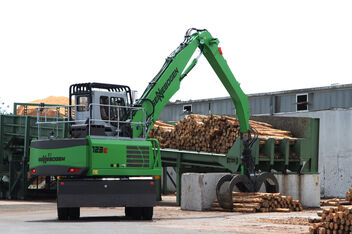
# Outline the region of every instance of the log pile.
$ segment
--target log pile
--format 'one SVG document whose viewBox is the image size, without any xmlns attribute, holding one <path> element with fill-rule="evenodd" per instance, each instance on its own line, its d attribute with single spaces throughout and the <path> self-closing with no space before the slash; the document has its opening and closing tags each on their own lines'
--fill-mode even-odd
<svg viewBox="0 0 352 234">
<path fill-rule="evenodd" d="M 174 125 L 167 124 L 157 121 L 153 127 L 149 134 L 149 138 L 155 138 L 159 140 L 160 146 L 162 148 L 170 148 L 182 150 L 199 151 L 218 153 L 227 153 L 234 143 L 236 139 L 240 137 L 240 126 L 237 118 L 226 116 L 213 115 L 209 116 L 192 114 L 187 118 L 183 119 Z M 256 129 L 258 133 L 260 142 L 263 145 L 268 138 L 274 138 L 277 143 L 283 139 L 286 138 L 290 139 L 290 142 L 294 143 L 296 139 L 291 136 L 291 132 L 273 128 L 271 124 L 251 120 L 250 125 Z"/>
<path fill-rule="evenodd" d="M 321 206 L 332 206 L 347 205 L 351 204 L 349 200 L 345 199 L 333 198 L 331 199 L 321 200 L 320 203 Z"/>
<path fill-rule="evenodd" d="M 316 219 L 309 219 L 309 222 L 313 223 L 309 229 L 310 233 L 316 234 L 343 233 L 352 233 L 352 205 L 340 205 L 337 207 L 333 207 L 325 209 L 321 212 L 316 213 L 322 218 Z"/>
<path fill-rule="evenodd" d="M 232 211 L 237 212 L 247 212 L 251 213 L 258 212 L 282 212 L 299 211 L 303 210 L 301 202 L 297 200 L 293 200 L 292 196 L 284 196 L 279 193 L 249 193 L 233 192 L 232 195 L 233 207 Z M 222 209 L 217 201 L 212 204 L 212 208 L 215 210 L 220 210 Z"/>
<path fill-rule="evenodd" d="M 321 206 L 335 206 L 344 205 L 348 205 L 352 204 L 352 189 L 351 187 L 347 193 L 346 191 L 346 198 L 344 199 L 337 198 L 333 198 L 325 200 L 321 200 L 320 203 Z"/>
<path fill-rule="evenodd" d="M 346 200 L 350 202 L 351 205 L 352 203 L 352 189 L 351 187 L 347 193 L 346 191 Z"/>
</svg>

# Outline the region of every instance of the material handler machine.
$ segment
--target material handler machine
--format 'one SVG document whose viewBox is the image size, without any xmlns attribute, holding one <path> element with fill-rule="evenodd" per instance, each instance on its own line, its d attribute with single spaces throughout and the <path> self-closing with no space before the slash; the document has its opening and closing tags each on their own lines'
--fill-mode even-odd
<svg viewBox="0 0 352 234">
<path fill-rule="evenodd" d="M 30 170 L 33 176 L 57 176 L 57 207 L 59 220 L 78 219 L 80 215 L 80 207 L 111 207 L 120 206 L 125 207 L 125 214 L 136 219 L 152 219 L 153 213 L 153 208 L 156 204 L 156 180 L 160 179 L 162 167 L 159 144 L 156 139 L 147 139 L 148 134 L 164 107 L 180 87 L 181 82 L 197 63 L 201 53 L 205 56 L 233 100 L 240 125 L 241 137 L 243 143 L 242 162 L 239 174 L 226 175 L 220 180 L 217 186 L 217 193 L 220 204 L 225 208 L 232 208 L 231 192 L 236 188 L 241 191 L 248 192 L 258 191 L 264 183 L 267 192 L 278 192 L 278 184 L 274 176 L 270 173 L 256 174 L 254 161 L 251 155 L 251 147 L 256 139 L 256 131 L 249 126 L 250 111 L 247 97 L 241 89 L 222 54 L 218 39 L 214 38 L 208 31 L 191 28 L 186 33 L 184 40 L 177 49 L 170 54 L 159 72 L 149 84 L 139 100 L 134 100 L 133 93 L 128 86 L 97 83 L 85 83 L 71 85 L 69 93 L 70 105 L 66 107 L 68 117 L 64 119 L 49 120 L 46 116 L 48 110 L 44 107 L 38 109 L 38 128 L 53 124 L 69 124 L 70 138 L 57 138 L 53 132 L 51 136 L 47 136 L 32 141 L 30 152 Z M 197 48 L 201 49 L 200 54 L 189 63 Z"/>
</svg>

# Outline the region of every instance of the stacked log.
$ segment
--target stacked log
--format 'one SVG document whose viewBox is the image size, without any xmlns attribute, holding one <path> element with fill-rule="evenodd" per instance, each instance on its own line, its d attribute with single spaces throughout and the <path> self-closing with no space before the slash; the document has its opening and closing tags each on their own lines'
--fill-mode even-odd
<svg viewBox="0 0 352 234">
<path fill-rule="evenodd" d="M 159 140 L 161 148 L 170 148 L 182 150 L 199 151 L 218 153 L 227 153 L 234 143 L 236 139 L 240 137 L 240 126 L 237 118 L 226 116 L 213 115 L 208 116 L 192 114 L 187 118 L 183 119 L 174 125 L 165 124 L 157 121 L 150 132 L 149 138 L 155 138 Z M 268 138 L 273 138 L 278 142 L 287 137 L 293 144 L 296 139 L 291 136 L 291 132 L 273 128 L 271 124 L 251 120 L 250 125 L 256 129 L 259 136 L 260 144 L 264 144 Z"/>
<path fill-rule="evenodd" d="M 149 138 L 157 138 L 159 142 L 161 148 L 169 148 L 167 147 L 170 143 L 170 140 L 173 136 L 174 135 L 170 132 L 174 131 L 175 126 L 173 125 L 167 124 L 160 121 L 156 121 L 153 126 L 149 134 Z"/>
<path fill-rule="evenodd" d="M 349 201 L 351 205 L 352 203 L 352 189 L 351 187 L 347 193 L 346 191 L 346 201 Z"/>
<path fill-rule="evenodd" d="M 338 198 L 334 198 L 323 200 L 320 201 L 320 205 L 323 206 L 335 206 L 344 205 L 348 205 L 352 204 L 352 189 L 351 187 L 347 193 L 346 191 L 346 198 L 344 199 Z"/>
<path fill-rule="evenodd" d="M 297 200 L 293 200 L 292 196 L 284 196 L 279 193 L 249 193 L 233 192 L 232 195 L 233 207 L 232 211 L 237 212 L 248 212 L 252 213 L 257 212 L 282 212 L 299 211 L 303 210 L 301 202 Z M 216 210 L 220 210 L 222 209 L 217 201 L 212 204 L 212 207 Z"/>
<path fill-rule="evenodd" d="M 332 206 L 347 205 L 351 204 L 349 200 L 345 199 L 335 198 L 330 198 L 332 199 L 321 200 L 320 203 L 321 206 Z"/>
<path fill-rule="evenodd" d="M 322 218 L 318 219 L 309 219 L 309 222 L 313 223 L 309 229 L 310 233 L 324 234 L 335 233 L 352 233 L 352 205 L 340 205 L 337 207 L 333 207 L 325 209 L 321 212 L 316 213 Z"/>
</svg>

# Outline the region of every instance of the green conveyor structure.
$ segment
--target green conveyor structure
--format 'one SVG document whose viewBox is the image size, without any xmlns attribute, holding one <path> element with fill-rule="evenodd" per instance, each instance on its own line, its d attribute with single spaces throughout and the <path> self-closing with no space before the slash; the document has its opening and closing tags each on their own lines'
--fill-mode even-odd
<svg viewBox="0 0 352 234">
<path fill-rule="evenodd" d="M 272 124 L 276 128 L 291 131 L 294 137 L 298 139 L 293 143 L 286 139 L 279 141 L 272 138 L 267 139 L 265 144 L 260 144 L 258 139 L 254 144 L 252 148 L 252 154 L 255 159 L 256 169 L 265 172 L 269 172 L 283 174 L 309 174 L 318 173 L 319 126 L 319 119 L 295 117 L 257 116 L 251 119 L 261 121 Z M 241 140 L 237 139 L 233 146 L 227 154 L 218 154 L 202 152 L 197 152 L 172 149 L 161 149 L 162 167 L 174 167 L 176 172 L 176 181 L 175 183 L 177 195 L 177 203 L 180 204 L 181 178 L 182 173 L 191 172 L 205 173 L 210 172 L 219 172 L 240 173 L 241 153 L 243 149 Z M 163 191 L 166 192 L 167 170 L 163 170 Z"/>
<path fill-rule="evenodd" d="M 38 135 L 45 136 L 49 136 L 52 131 L 57 132 L 59 136 L 64 137 L 68 134 L 68 129 L 66 125 L 50 126 L 50 125 L 41 127 L 39 132 L 36 124 L 37 120 L 37 116 L 18 115 L 8 114 L 0 115 L 0 199 L 28 199 L 30 195 L 37 196 L 36 193 L 50 193 L 50 188 L 48 187 L 39 190 L 39 187 L 34 187 L 33 189 L 29 189 L 29 185 L 33 183 L 37 184 L 38 177 L 29 175 L 29 148 L 31 140 L 38 137 Z M 32 106 L 36 107 L 43 106 L 49 106 L 44 104 L 22 103 L 14 103 L 14 113 L 17 113 L 17 107 L 23 106 L 25 114 L 27 107 Z M 46 184 L 49 185 L 52 178 L 48 177 L 46 178 L 41 178 L 41 180 L 46 180 Z"/>
</svg>

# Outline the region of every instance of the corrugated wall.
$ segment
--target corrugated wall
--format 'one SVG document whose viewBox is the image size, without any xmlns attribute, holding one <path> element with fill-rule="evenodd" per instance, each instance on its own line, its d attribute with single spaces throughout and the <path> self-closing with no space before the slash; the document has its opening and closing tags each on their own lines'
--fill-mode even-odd
<svg viewBox="0 0 352 234">
<path fill-rule="evenodd" d="M 313 89 L 310 91 L 305 90 L 301 92 L 281 92 L 257 95 L 249 95 L 249 103 L 252 116 L 253 115 L 271 115 L 277 113 L 287 113 L 296 112 L 296 108 L 297 104 L 296 97 L 297 94 L 308 94 L 308 111 L 315 111 L 332 109 L 337 108 L 345 108 L 347 109 L 352 107 L 352 88 L 346 89 L 317 90 Z M 225 98 L 221 98 L 202 100 L 174 103 L 169 103 L 161 113 L 159 119 L 163 121 L 177 121 L 183 118 L 183 105 L 192 105 L 192 113 L 199 114 L 212 114 L 235 115 L 236 111 L 230 96 Z"/>
</svg>

